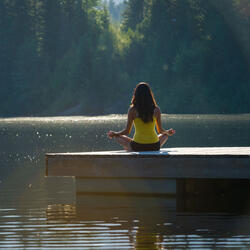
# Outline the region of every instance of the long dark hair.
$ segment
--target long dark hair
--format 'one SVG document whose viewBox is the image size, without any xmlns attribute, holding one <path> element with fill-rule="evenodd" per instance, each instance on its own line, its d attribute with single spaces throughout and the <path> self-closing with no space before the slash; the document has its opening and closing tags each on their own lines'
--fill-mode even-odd
<svg viewBox="0 0 250 250">
<path fill-rule="evenodd" d="M 136 86 L 131 102 L 131 106 L 136 108 L 135 109 L 137 110 L 138 114 L 138 115 L 145 123 L 151 121 L 153 121 L 153 117 L 155 106 L 156 108 L 156 103 L 152 92 L 150 88 L 149 84 L 142 82 Z"/>
</svg>

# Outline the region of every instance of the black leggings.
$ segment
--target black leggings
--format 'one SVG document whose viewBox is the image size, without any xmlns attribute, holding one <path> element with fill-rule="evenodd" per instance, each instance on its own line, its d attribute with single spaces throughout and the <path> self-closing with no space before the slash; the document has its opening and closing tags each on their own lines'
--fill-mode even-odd
<svg viewBox="0 0 250 250">
<path fill-rule="evenodd" d="M 149 144 L 143 144 L 137 143 L 133 141 L 130 142 L 130 143 L 132 151 L 138 151 L 136 152 L 143 151 L 159 151 L 160 149 L 160 143 L 159 141 L 155 143 Z"/>
</svg>

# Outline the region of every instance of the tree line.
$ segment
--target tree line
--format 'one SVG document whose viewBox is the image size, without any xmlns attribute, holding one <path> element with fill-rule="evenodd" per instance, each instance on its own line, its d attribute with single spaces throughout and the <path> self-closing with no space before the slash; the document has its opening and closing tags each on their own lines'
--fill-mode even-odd
<svg viewBox="0 0 250 250">
<path fill-rule="evenodd" d="M 116 113 L 126 113 L 133 89 L 139 81 L 149 82 L 163 112 L 172 113 L 250 113 L 249 91 L 250 87 L 250 36 L 249 32 L 250 12 L 250 4 L 248 0 L 129 0 L 117 8 L 113 1 L 104 3 L 97 0 L 1 0 L 0 4 L 0 116 L 58 115 L 67 113 L 89 115 Z M 113 17 L 109 14 L 112 8 Z"/>
</svg>

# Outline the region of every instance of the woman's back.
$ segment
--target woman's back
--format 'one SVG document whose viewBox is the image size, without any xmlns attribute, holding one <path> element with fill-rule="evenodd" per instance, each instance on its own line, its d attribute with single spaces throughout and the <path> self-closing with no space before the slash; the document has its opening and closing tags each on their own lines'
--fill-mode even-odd
<svg viewBox="0 0 250 250">
<path fill-rule="evenodd" d="M 138 117 L 134 118 L 134 122 L 135 132 L 133 139 L 136 143 L 147 144 L 155 143 L 159 141 L 159 139 L 155 129 L 156 123 L 156 119 L 154 115 L 153 117 L 153 121 L 145 122 L 142 119 Z"/>
</svg>

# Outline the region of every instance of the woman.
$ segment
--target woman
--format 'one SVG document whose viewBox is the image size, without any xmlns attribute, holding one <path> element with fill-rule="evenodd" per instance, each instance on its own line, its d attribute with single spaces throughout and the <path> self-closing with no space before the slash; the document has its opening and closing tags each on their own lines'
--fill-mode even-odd
<svg viewBox="0 0 250 250">
<path fill-rule="evenodd" d="M 114 137 L 116 138 L 117 142 L 123 146 L 125 150 L 132 151 L 158 151 L 163 144 L 167 141 L 168 137 L 175 134 L 175 130 L 171 129 L 167 130 L 163 129 L 161 123 L 161 113 L 160 109 L 156 104 L 154 97 L 149 85 L 143 82 L 137 85 L 132 98 L 131 105 L 128 111 L 128 115 L 127 124 L 125 129 L 119 132 L 110 131 L 107 133 L 110 139 Z M 130 132 L 134 122 L 135 132 L 133 139 L 127 136 Z M 158 135 L 155 130 L 155 125 L 157 129 Z"/>
</svg>

